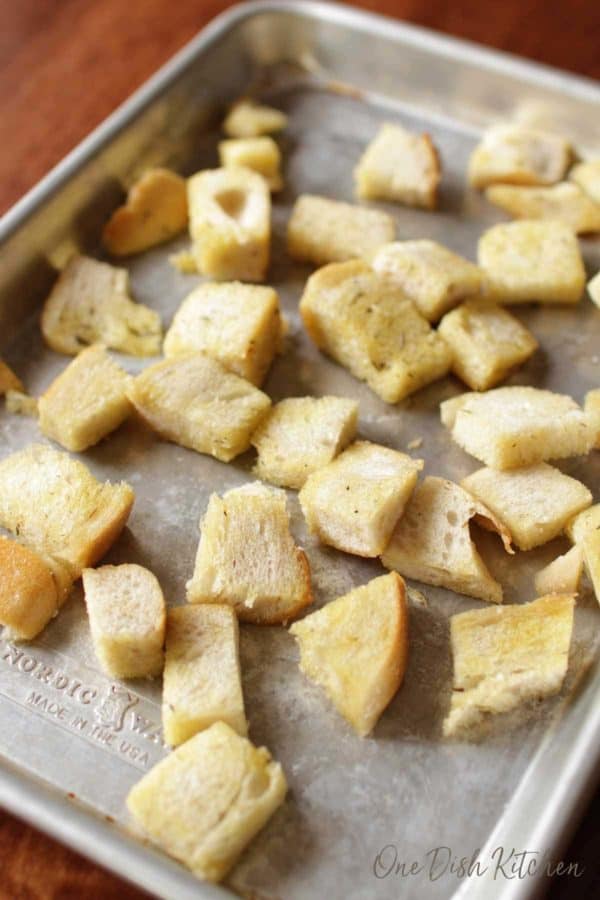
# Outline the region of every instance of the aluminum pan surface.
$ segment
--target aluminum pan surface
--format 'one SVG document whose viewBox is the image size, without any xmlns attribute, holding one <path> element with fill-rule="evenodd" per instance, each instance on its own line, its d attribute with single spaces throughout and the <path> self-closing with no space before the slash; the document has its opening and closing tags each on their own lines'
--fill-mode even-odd
<svg viewBox="0 0 600 900">
<path fill-rule="evenodd" d="M 512 806 L 512 798 L 560 700 L 530 711 L 526 722 L 498 723 L 488 741 L 480 745 L 442 744 L 438 738 L 451 680 L 446 621 L 450 613 L 479 605 L 427 587 L 429 606 L 411 609 L 412 656 L 405 686 L 377 727 L 374 740 L 360 741 L 339 721 L 317 691 L 298 674 L 294 643 L 282 629 L 242 628 L 244 685 L 253 740 L 266 743 L 283 763 L 292 788 L 290 800 L 253 845 L 231 877 L 232 887 L 270 897 L 300 898 L 317 896 L 446 897 L 459 882 L 448 874 L 437 881 L 373 877 L 373 857 L 385 844 L 397 844 L 402 860 L 421 859 L 430 848 L 447 844 L 457 856 L 471 855 Z M 275 249 L 270 281 L 279 289 L 293 328 L 285 356 L 276 363 L 265 387 L 272 396 L 331 392 L 361 400 L 361 435 L 404 449 L 415 436 L 425 440 L 417 453 L 427 460 L 427 472 L 457 477 L 474 468 L 473 461 L 450 445 L 436 418 L 437 402 L 459 390 L 457 382 L 443 381 L 395 410 L 311 348 L 298 325 L 297 301 L 309 268 L 287 264 L 281 251 L 284 227 L 294 195 L 306 190 L 350 200 L 352 166 L 379 122 L 390 117 L 431 132 L 441 149 L 446 174 L 440 213 L 435 215 L 395 208 L 399 237 L 434 237 L 472 258 L 479 231 L 501 217 L 463 188 L 465 163 L 474 135 L 473 123 L 452 123 L 438 114 L 418 117 L 411 102 L 393 106 L 379 98 L 362 99 L 324 90 L 317 81 L 290 79 L 288 71 L 271 72 L 268 97 L 291 112 L 291 126 L 285 137 L 287 191 L 275 203 Z M 1 750 L 9 760 L 122 826 L 128 823 L 121 799 L 143 769 L 161 755 L 157 686 L 130 684 L 123 690 L 99 674 L 94 664 L 80 596 L 76 595 L 32 648 L 0 647 Z M 128 529 L 109 556 L 110 561 L 139 561 L 155 569 L 171 603 L 181 603 L 197 541 L 197 522 L 209 494 L 248 480 L 251 456 L 229 467 L 158 440 L 129 424 L 84 457 L 97 474 L 130 480 L 139 497 Z M 590 303 L 577 310 L 518 310 L 540 340 L 544 351 L 512 380 L 516 383 L 535 383 L 579 396 L 598 383 L 600 331 Z M 294 531 L 309 553 L 319 605 L 380 571 L 379 566 L 320 548 L 304 534 L 295 495 L 290 493 Z M 165 261 L 174 246 L 138 257 L 130 266 L 135 297 L 160 309 L 166 322 L 197 279 L 178 275 Z M 66 361 L 43 349 L 35 323 L 20 329 L 5 351 L 34 393 L 41 391 Z M 480 537 L 485 554 L 507 587 L 507 600 L 531 598 L 531 573 L 560 549 L 559 543 L 527 555 L 517 570 L 502 557 L 493 538 Z M 597 610 L 587 594 L 579 607 L 573 680 L 594 650 L 589 636 L 597 629 Z M 39 436 L 34 423 L 2 414 L 1 455 Z M 216 133 L 203 135 L 198 156 L 185 162 L 190 170 L 215 163 Z M 597 458 L 564 466 L 592 486 L 598 484 L 599 462 Z M 589 696 L 590 684 L 557 727 L 551 745 L 560 747 L 572 716 Z M 599 267 L 598 245 L 584 244 L 590 268 Z M 124 361 L 133 372 L 140 364 Z"/>
</svg>

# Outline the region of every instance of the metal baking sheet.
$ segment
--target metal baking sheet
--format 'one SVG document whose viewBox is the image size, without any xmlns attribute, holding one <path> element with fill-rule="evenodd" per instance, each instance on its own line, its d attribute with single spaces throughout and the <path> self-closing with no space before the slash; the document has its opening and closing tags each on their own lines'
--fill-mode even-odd
<svg viewBox="0 0 600 900">
<path fill-rule="evenodd" d="M 579 599 L 568 685 L 562 696 L 496 721 L 487 740 L 477 744 L 442 741 L 441 728 L 452 684 L 447 617 L 480 603 L 420 585 L 428 604 L 411 606 L 411 658 L 404 685 L 368 740 L 355 736 L 316 689 L 298 673 L 295 643 L 283 628 L 241 627 L 243 683 L 252 740 L 268 746 L 288 774 L 290 793 L 284 806 L 250 847 L 223 888 L 200 884 L 175 863 L 131 837 L 123 800 L 130 786 L 165 752 L 160 731 L 160 684 L 148 682 L 115 683 L 100 672 L 93 655 L 80 589 L 37 641 L 23 646 L 0 640 L 0 803 L 158 896 L 168 898 L 241 896 L 293 900 L 321 897 L 372 898 L 525 898 L 547 885 L 542 855 L 555 862 L 595 778 L 600 740 L 597 603 L 587 589 Z M 389 205 L 401 238 L 432 237 L 473 259 L 479 234 L 502 216 L 464 186 L 467 157 L 482 127 L 504 115 L 517 113 L 560 124 L 579 146 L 600 148 L 600 92 L 590 83 L 366 14 L 319 3 L 249 3 L 216 20 L 7 215 L 0 226 L 0 350 L 37 395 L 68 361 L 43 347 L 38 326 L 39 308 L 60 264 L 74 248 L 99 256 L 98 230 L 136 173 L 149 164 L 166 163 L 185 173 L 216 164 L 217 125 L 225 103 L 248 89 L 289 112 L 291 124 L 283 137 L 286 189 L 275 198 L 273 260 L 268 281 L 277 288 L 292 326 L 285 353 L 273 366 L 265 388 L 272 397 L 330 393 L 360 400 L 360 435 L 404 450 L 417 437 L 427 473 L 458 478 L 475 468 L 475 461 L 452 445 L 438 421 L 438 402 L 462 390 L 450 377 L 392 408 L 311 346 L 300 326 L 297 303 L 310 268 L 287 261 L 283 248 L 285 225 L 295 196 L 304 191 L 352 200 L 352 168 L 380 122 L 390 120 L 430 132 L 441 151 L 444 174 L 439 211 L 433 214 Z M 82 457 L 98 477 L 129 480 L 137 497 L 128 527 L 106 560 L 139 562 L 156 571 L 171 605 L 182 603 L 198 539 L 198 520 L 210 495 L 251 479 L 251 453 L 227 466 L 158 439 L 131 422 Z M 577 398 L 600 383 L 600 315 L 584 300 L 577 309 L 519 308 L 517 312 L 540 340 L 541 351 L 510 380 L 571 393 Z M 288 492 L 294 532 L 310 558 L 317 606 L 382 572 L 379 565 L 321 547 L 305 532 L 295 493 Z M 198 278 L 177 273 L 166 258 L 187 243 L 184 238 L 128 261 L 135 298 L 161 311 L 165 325 Z M 507 602 L 533 599 L 532 573 L 565 547 L 560 540 L 509 561 L 494 536 L 477 534 L 480 549 L 505 588 Z M 0 456 L 41 438 L 34 421 L 0 412 Z M 598 493 L 600 453 L 561 466 Z M 540 876 L 514 877 L 512 852 L 535 852 Z M 590 272 L 600 267 L 599 242 L 581 242 Z M 480 867 L 467 876 L 458 861 L 479 852 Z M 132 373 L 145 363 L 121 358 Z"/>
</svg>

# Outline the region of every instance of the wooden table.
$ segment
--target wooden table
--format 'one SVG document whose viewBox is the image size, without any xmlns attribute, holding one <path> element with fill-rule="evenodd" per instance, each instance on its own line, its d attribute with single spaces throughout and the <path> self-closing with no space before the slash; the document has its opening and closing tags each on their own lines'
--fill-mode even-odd
<svg viewBox="0 0 600 900">
<path fill-rule="evenodd" d="M 126 97 L 214 16 L 231 4 L 223 0 L 0 0 L 0 212 L 8 208 Z M 455 3 L 439 0 L 363 0 L 355 5 L 486 44 L 594 78 L 600 77 L 600 16 L 597 0 L 463 0 Z M 141 900 L 145 895 L 10 816 L 0 813 L 0 898 L 8 900 L 107 900 Z M 555 880 L 549 893 L 553 900 L 578 900 L 600 896 L 600 834 L 600 796 L 597 796 L 564 858 L 586 867 L 581 879 Z"/>
</svg>

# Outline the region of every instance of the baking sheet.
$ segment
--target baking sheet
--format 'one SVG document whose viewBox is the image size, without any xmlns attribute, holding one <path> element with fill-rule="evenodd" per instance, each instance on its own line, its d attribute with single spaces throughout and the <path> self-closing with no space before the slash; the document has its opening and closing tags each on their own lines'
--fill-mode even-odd
<svg viewBox="0 0 600 900">
<path fill-rule="evenodd" d="M 579 598 L 568 689 L 561 697 L 496 720 L 487 740 L 478 745 L 440 740 L 451 687 L 448 616 L 481 603 L 417 584 L 427 596 L 427 606 L 411 605 L 411 655 L 405 683 L 369 739 L 359 739 L 298 670 L 295 643 L 283 628 L 240 627 L 243 683 L 252 740 L 266 744 L 285 769 L 291 787 L 287 802 L 247 851 L 228 881 L 230 888 L 245 895 L 296 900 L 325 896 L 352 898 L 446 898 L 465 881 L 445 860 L 472 856 L 513 809 L 513 797 L 550 727 L 552 748 L 564 745 L 571 714 L 593 688 L 587 670 L 597 651 L 598 608 L 588 588 Z M 285 354 L 275 362 L 264 388 L 275 401 L 283 396 L 331 393 L 360 400 L 360 435 L 426 459 L 426 473 L 458 479 L 478 466 L 453 444 L 439 422 L 438 402 L 463 390 L 457 380 L 446 378 L 395 408 L 387 405 L 311 345 L 300 326 L 297 304 L 310 268 L 285 259 L 284 228 L 295 196 L 306 191 L 352 200 L 352 168 L 381 121 L 396 120 L 414 130 L 429 130 L 441 152 L 444 174 L 439 211 L 435 214 L 382 204 L 396 218 L 399 238 L 431 237 L 474 260 L 478 234 L 504 217 L 463 185 L 466 162 L 478 132 L 473 121 L 452 119 L 434 108 L 423 114 L 412 99 L 342 90 L 304 53 L 303 66 L 271 65 L 258 81 L 261 96 L 290 113 L 290 124 L 283 138 L 286 189 L 275 198 L 273 260 L 268 281 L 277 288 L 291 326 Z M 43 779 L 79 807 L 110 824 L 116 840 L 129 823 L 122 799 L 141 774 L 166 752 L 160 736 L 160 685 L 147 682 L 114 683 L 98 672 L 79 588 L 57 618 L 31 646 L 0 642 L 0 753 L 22 773 Z M 198 539 L 198 521 L 211 492 L 227 490 L 251 479 L 251 452 L 227 465 L 161 441 L 132 421 L 82 457 L 98 477 L 128 480 L 137 494 L 127 530 L 107 556 L 107 562 L 139 562 L 156 572 L 171 606 L 184 602 Z M 540 340 L 541 350 L 508 383 L 532 384 L 572 394 L 577 399 L 600 382 L 600 316 L 587 300 L 576 309 L 519 308 L 516 312 Z M 207 88 L 191 114 L 180 125 L 180 144 L 170 136 L 159 142 L 150 127 L 144 153 L 131 154 L 120 175 L 126 181 L 144 157 L 161 161 L 179 152 L 182 172 L 216 165 L 215 97 L 203 107 Z M 288 492 L 294 534 L 309 555 L 317 607 L 383 571 L 380 565 L 321 547 L 306 533 L 295 492 Z M 167 256 L 188 243 L 185 237 L 128 261 L 134 298 L 159 310 L 168 325 L 180 301 L 201 279 L 180 274 L 169 265 Z M 2 350 L 34 394 L 40 393 L 68 361 L 42 345 L 35 314 L 25 321 L 16 321 Z M 567 546 L 561 540 L 508 560 L 494 536 L 477 533 L 478 546 L 505 589 L 506 602 L 533 599 L 533 573 Z M 98 225 L 119 194 L 113 189 L 88 200 L 85 229 L 67 228 L 51 249 L 55 261 L 75 244 L 97 255 Z M 40 439 L 35 421 L 0 412 L 0 455 Z M 569 460 L 560 468 L 584 481 L 598 496 L 600 453 L 585 460 Z M 600 265 L 598 242 L 581 242 L 590 272 Z M 422 871 L 404 877 L 389 864 L 393 861 L 419 866 Z M 540 836 L 539 852 L 556 849 L 549 827 Z M 258 58 L 265 34 L 255 28 L 251 35 Z M 128 371 L 137 372 L 146 362 L 120 357 Z M 142 864 L 127 876 L 148 886 Z M 407 450 L 414 438 L 424 439 L 418 451 Z M 539 764 L 537 776 L 541 786 L 545 769 Z M 474 890 L 485 881 L 471 878 Z M 518 888 L 533 889 L 533 879 Z"/>
</svg>

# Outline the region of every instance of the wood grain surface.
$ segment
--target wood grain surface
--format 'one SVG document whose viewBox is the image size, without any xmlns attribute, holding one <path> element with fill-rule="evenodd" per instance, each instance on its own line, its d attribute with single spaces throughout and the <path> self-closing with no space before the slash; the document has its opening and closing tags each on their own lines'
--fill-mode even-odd
<svg viewBox="0 0 600 900">
<path fill-rule="evenodd" d="M 214 16 L 231 4 L 223 0 L 0 0 L 0 212 L 8 208 L 152 73 Z M 396 0 L 363 0 L 355 5 L 475 41 L 594 78 L 600 77 L 600 0 Z M 14 900 L 141 900 L 145 895 L 10 816 L 0 812 L 0 899 Z M 585 868 L 581 878 L 555 879 L 548 887 L 553 900 L 580 900 L 600 897 L 600 799 L 596 797 L 573 841 L 562 857 Z"/>
</svg>

